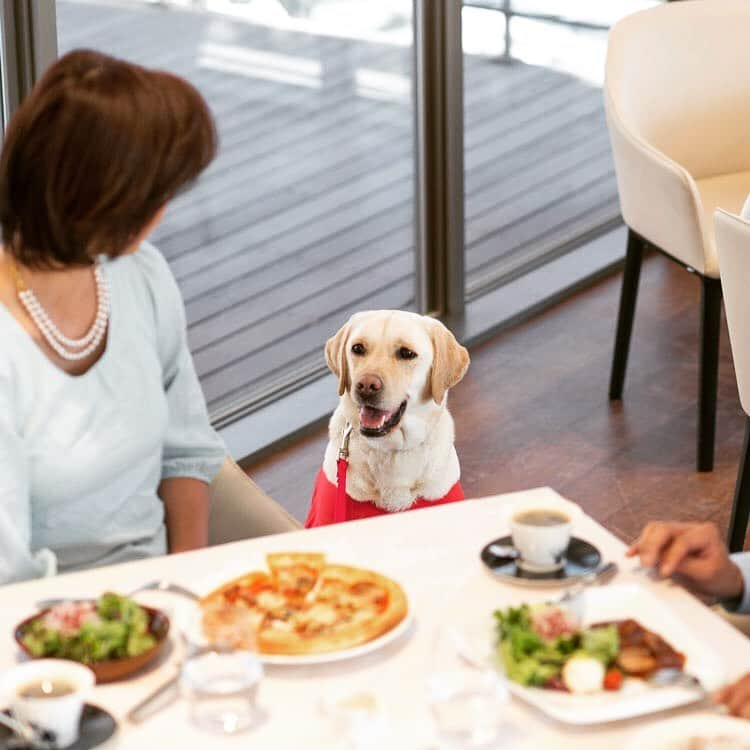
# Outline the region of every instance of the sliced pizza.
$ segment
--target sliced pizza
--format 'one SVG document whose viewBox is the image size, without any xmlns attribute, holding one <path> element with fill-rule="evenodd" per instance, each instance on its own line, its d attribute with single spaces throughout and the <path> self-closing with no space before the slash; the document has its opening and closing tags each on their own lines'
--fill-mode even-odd
<svg viewBox="0 0 750 750">
<path fill-rule="evenodd" d="M 255 648 L 264 654 L 315 654 L 351 648 L 375 639 L 397 626 L 408 614 L 407 599 L 401 587 L 391 579 L 371 571 L 348 566 L 326 564 L 324 556 L 310 553 L 269 554 L 267 561 L 272 574 L 252 573 L 237 579 L 215 591 L 204 600 L 204 632 L 211 641 L 227 643 L 226 638 L 235 635 L 234 646 L 244 648 Z M 253 629 L 252 635 L 241 632 L 243 627 Z"/>
<path fill-rule="evenodd" d="M 317 553 L 276 553 L 267 555 L 266 559 L 273 578 L 276 582 L 280 591 L 290 599 L 304 598 L 313 590 L 322 570 L 326 564 L 325 555 Z"/>
</svg>

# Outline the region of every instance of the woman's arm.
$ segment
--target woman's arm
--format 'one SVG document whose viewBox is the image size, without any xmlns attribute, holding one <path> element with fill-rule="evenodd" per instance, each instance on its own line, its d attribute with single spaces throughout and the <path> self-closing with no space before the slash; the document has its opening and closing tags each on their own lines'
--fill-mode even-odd
<svg viewBox="0 0 750 750">
<path fill-rule="evenodd" d="M 207 546 L 208 536 L 208 521 L 209 503 L 208 486 L 205 482 L 192 478 L 175 477 L 162 480 L 159 487 L 159 495 L 164 503 L 169 553 L 182 552 Z"/>
<path fill-rule="evenodd" d="M 153 246 L 145 242 L 136 254 L 136 260 L 142 267 L 148 282 L 154 308 L 158 351 L 162 367 L 162 381 L 167 403 L 168 421 L 162 451 L 162 472 L 158 492 L 164 504 L 169 550 L 175 552 L 203 547 L 207 545 L 209 504 L 208 485 L 218 473 L 226 457 L 226 450 L 221 440 L 210 424 L 204 397 L 196 374 L 188 344 L 184 308 L 178 287 L 165 260 Z"/>
</svg>

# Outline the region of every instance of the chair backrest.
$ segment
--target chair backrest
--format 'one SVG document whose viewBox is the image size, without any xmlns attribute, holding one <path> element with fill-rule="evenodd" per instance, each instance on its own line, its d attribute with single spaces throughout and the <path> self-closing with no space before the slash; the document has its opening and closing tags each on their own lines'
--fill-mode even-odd
<svg viewBox="0 0 750 750">
<path fill-rule="evenodd" d="M 747 290 L 750 285 L 750 222 L 740 217 L 719 209 L 714 214 L 716 240 L 724 302 L 739 393 L 743 410 L 750 416 L 750 295 Z"/>
<path fill-rule="evenodd" d="M 227 459 L 219 473 L 210 486 L 209 544 L 213 545 L 301 529 L 301 524 L 265 493 L 231 459 Z"/>
<path fill-rule="evenodd" d="M 735 172 L 750 170 L 750 149 L 748 145 L 748 123 L 750 119 L 750 3 L 745 0 L 691 0 L 687 2 L 674 2 L 636 13 L 621 20 L 610 30 L 606 65 L 605 92 L 626 128 L 638 137 L 682 166 L 696 179 Z"/>
</svg>

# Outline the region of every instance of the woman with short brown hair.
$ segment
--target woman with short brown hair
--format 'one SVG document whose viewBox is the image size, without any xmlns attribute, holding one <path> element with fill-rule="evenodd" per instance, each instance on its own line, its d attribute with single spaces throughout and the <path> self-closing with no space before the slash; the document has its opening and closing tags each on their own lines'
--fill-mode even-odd
<svg viewBox="0 0 750 750">
<path fill-rule="evenodd" d="M 167 73 L 152 71 L 95 52 L 77 51 L 64 56 L 46 72 L 10 122 L 0 158 L 0 342 L 0 583 L 63 571 L 200 547 L 207 542 L 208 486 L 225 459 L 225 449 L 210 424 L 187 344 L 184 310 L 177 286 L 162 255 L 144 240 L 160 220 L 169 200 L 199 175 L 216 153 L 214 122 L 202 97 L 189 83 Z"/>
</svg>

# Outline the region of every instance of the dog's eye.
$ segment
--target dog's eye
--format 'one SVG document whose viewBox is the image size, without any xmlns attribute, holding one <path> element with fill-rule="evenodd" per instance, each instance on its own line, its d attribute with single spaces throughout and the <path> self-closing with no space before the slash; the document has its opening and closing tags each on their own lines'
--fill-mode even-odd
<svg viewBox="0 0 750 750">
<path fill-rule="evenodd" d="M 366 353 L 364 345 L 360 343 L 355 343 L 351 348 L 352 353 L 358 356 L 362 356 Z"/>
<path fill-rule="evenodd" d="M 409 360 L 413 359 L 417 357 L 417 353 L 411 350 L 406 347 L 400 347 L 397 351 L 397 358 L 405 360 Z"/>
</svg>

